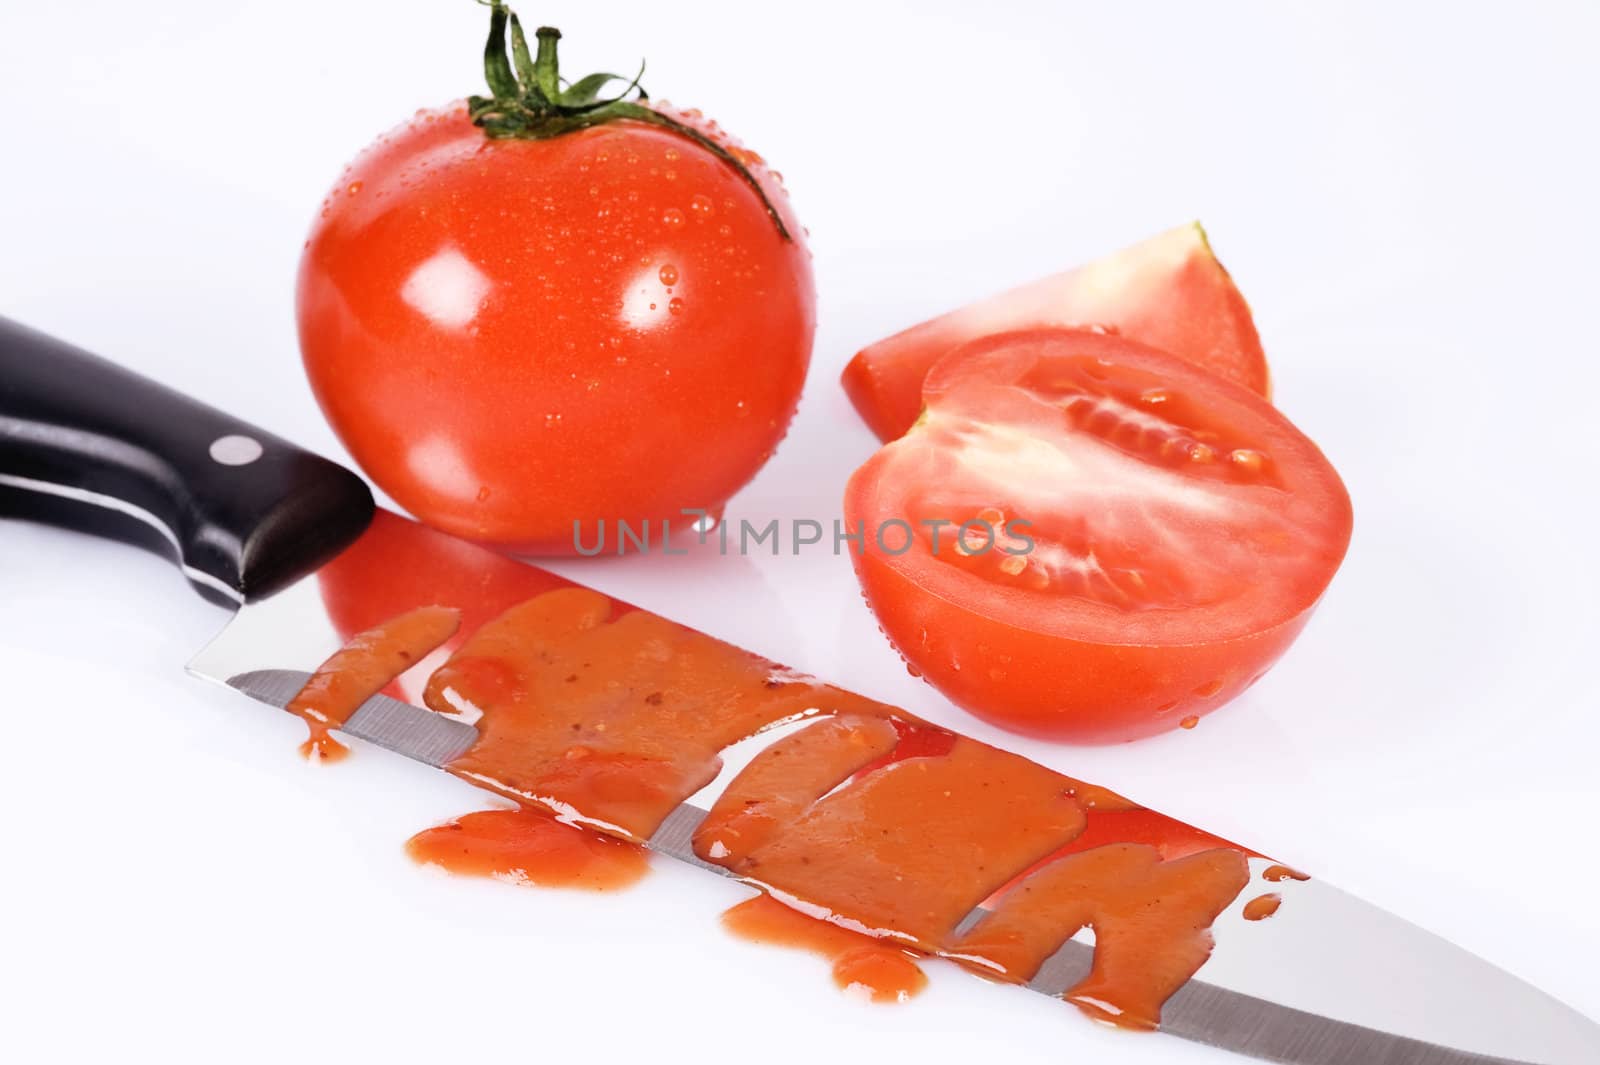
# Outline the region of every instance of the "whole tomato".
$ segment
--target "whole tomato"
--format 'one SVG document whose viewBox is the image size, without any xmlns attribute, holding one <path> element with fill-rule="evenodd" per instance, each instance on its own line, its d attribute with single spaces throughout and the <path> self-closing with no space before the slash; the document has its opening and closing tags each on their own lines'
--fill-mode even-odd
<svg viewBox="0 0 1600 1065">
<path fill-rule="evenodd" d="M 532 55 L 514 14 L 496 3 L 485 62 L 491 94 L 426 112 L 379 139 L 351 164 L 325 202 L 305 246 L 298 282 L 298 326 L 305 366 L 318 401 L 349 451 L 381 488 L 420 519 L 451 533 L 529 553 L 572 554 L 578 533 L 591 551 L 603 528 L 612 551 L 619 521 L 685 524 L 684 507 L 716 511 L 768 460 L 794 413 L 809 361 L 815 317 L 810 255 L 777 174 L 699 115 L 646 100 L 634 81 L 617 97 L 601 96 L 614 75 L 594 75 L 568 84 L 558 74 L 555 29 L 540 29 Z"/>
</svg>

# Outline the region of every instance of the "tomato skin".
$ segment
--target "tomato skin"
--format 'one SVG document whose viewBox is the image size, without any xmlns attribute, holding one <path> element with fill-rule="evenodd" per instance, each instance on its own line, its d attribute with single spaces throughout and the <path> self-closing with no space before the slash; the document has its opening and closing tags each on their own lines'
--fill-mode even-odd
<svg viewBox="0 0 1600 1065">
<path fill-rule="evenodd" d="M 869 530 L 853 562 L 867 601 L 907 665 L 962 708 L 998 726 L 1045 738 L 1090 743 L 1125 741 L 1171 729 L 1220 707 L 1254 683 L 1283 654 L 1304 627 L 1344 554 L 1352 528 L 1348 495 L 1321 453 L 1262 398 L 1160 352 L 1112 336 L 1046 329 L 991 337 L 947 357 L 926 381 L 927 413 L 908 435 L 884 448 L 853 475 L 845 495 L 845 521 Z M 1027 556 L 1029 566 L 1066 565 L 1030 585 L 1026 568 L 1006 578 L 949 558 L 939 559 L 924 538 L 908 553 L 890 554 L 870 532 L 882 520 L 930 512 L 959 523 L 969 514 L 948 509 L 951 500 L 970 509 L 991 506 L 1034 523 L 1032 535 L 1049 548 Z M 1253 465 L 1238 469 L 1160 451 L 1148 436 L 1174 425 L 1244 450 Z M 1064 457 L 1058 478 L 1043 477 L 1012 454 L 999 463 L 963 452 L 987 429 L 1018 446 L 1056 449 Z M 1138 593 L 1071 586 L 1074 565 L 1137 576 Z M 1111 403 L 1072 415 L 1081 388 L 1102 388 L 1095 397 L 1162 396 L 1110 420 Z"/>
<path fill-rule="evenodd" d="M 419 117 L 379 140 L 348 168 L 326 202 L 305 246 L 298 284 L 299 340 L 312 389 L 343 443 L 380 488 L 423 521 L 454 534 L 529 553 L 572 554 L 576 520 L 592 547 L 597 522 L 642 521 L 687 523 L 681 508 L 717 509 L 762 466 L 788 428 L 808 368 L 815 318 L 810 252 L 780 184 L 755 155 L 735 148 L 775 204 L 794 239 L 784 241 L 760 199 L 731 166 L 671 131 L 624 120 L 545 140 L 488 139 L 458 104 Z M 682 121 L 709 129 L 695 114 L 657 106 Z"/>
<path fill-rule="evenodd" d="M 1099 327 L 1182 358 L 1265 396 L 1270 396 L 1269 367 L 1247 303 L 1213 251 L 1200 224 L 1190 222 L 1088 264 L 987 297 L 914 326 L 862 349 L 844 369 L 840 382 L 859 414 L 880 439 L 887 441 L 905 434 L 922 410 L 922 383 L 934 364 L 963 344 L 999 332 L 1046 327 Z"/>
<path fill-rule="evenodd" d="M 907 663 L 957 706 L 998 727 L 1043 739 L 1088 744 L 1125 742 L 1169 731 L 1190 715 L 1201 717 L 1241 694 L 1281 657 L 1309 621 L 1313 607 L 1262 633 L 1190 645 L 1120 645 L 1040 633 L 977 614 L 963 605 L 933 596 L 879 556 L 868 552 L 855 558 L 857 578 L 885 633 Z M 1040 680 L 1058 677 L 1071 670 L 1072 683 L 1063 685 Z"/>
</svg>

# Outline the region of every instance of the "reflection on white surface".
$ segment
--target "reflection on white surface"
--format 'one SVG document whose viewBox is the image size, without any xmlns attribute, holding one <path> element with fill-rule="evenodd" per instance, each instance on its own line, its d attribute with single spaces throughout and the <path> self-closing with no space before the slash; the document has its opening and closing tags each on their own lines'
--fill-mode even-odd
<svg viewBox="0 0 1600 1065">
<path fill-rule="evenodd" d="M 436 324 L 451 328 L 463 328 L 471 322 L 492 286 L 490 279 L 457 249 L 446 247 L 416 267 L 402 287 L 401 295 L 405 302 Z"/>
</svg>

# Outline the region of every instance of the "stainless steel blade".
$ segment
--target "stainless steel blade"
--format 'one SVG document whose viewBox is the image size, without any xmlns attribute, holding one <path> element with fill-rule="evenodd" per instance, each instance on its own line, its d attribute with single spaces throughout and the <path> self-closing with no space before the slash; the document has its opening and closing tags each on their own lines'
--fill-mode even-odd
<svg viewBox="0 0 1600 1065">
<path fill-rule="evenodd" d="M 1216 925 L 1217 950 L 1202 972 L 1169 1000 L 1161 1015 L 1164 1032 L 1262 1059 L 1299 1065 L 1594 1065 L 1600 1061 L 1600 1027 L 1563 1004 L 1455 946 L 1333 888 L 1312 881 L 1279 885 L 1287 900 L 1279 915 L 1264 925 L 1247 926 L 1235 905 Z M 380 694 L 367 702 L 347 721 L 343 733 L 438 767 L 468 748 L 478 735 L 472 726 Z M 685 802 L 664 821 L 646 844 L 653 850 L 726 877 L 730 871 L 697 858 L 690 840 L 707 810 Z M 1041 967 L 1028 989 L 1056 998 L 1088 973 L 1093 949 L 1089 943 L 1071 939 Z M 306 672 L 260 668 L 218 678 L 255 699 L 282 708 L 310 676 Z M 962 925 L 978 924 L 987 913 L 979 907 Z"/>
<path fill-rule="evenodd" d="M 1270 922 L 1246 922 L 1241 912 L 1244 901 L 1261 889 L 1247 891 L 1215 924 L 1216 949 L 1201 973 L 1168 1002 L 1163 1014 L 1164 1030 L 1194 1040 L 1294 1065 L 1474 1065 L 1521 1062 L 1536 1065 L 1600 1065 L 1600 1027 L 1556 1000 L 1443 940 L 1318 881 L 1272 885 L 1285 901 Z M 265 600 L 245 604 L 227 629 L 189 664 L 193 673 L 235 686 L 262 700 L 282 707 L 313 669 L 342 645 L 344 639 L 330 617 L 315 575 Z M 402 701 L 378 696 L 354 714 L 342 731 L 431 765 L 445 765 L 475 741 L 474 727 Z M 386 538 L 380 555 L 387 572 L 438 572 L 441 550 L 460 587 L 481 587 L 477 575 L 504 574 L 508 559 L 381 513 Z M 1066 943 L 1029 985 L 1042 993 L 1058 995 L 1086 972 L 1092 956 L 1091 935 Z M 668 818 L 649 842 L 655 850 L 726 876 L 728 871 L 699 861 L 689 840 L 704 811 L 686 804 Z M 426 660 L 400 681 L 409 700 L 421 703 L 415 686 L 437 662 Z M 716 783 L 700 799 L 714 802 Z M 735 749 L 727 760 L 735 767 L 742 752 Z M 984 918 L 977 910 L 964 925 Z"/>
</svg>

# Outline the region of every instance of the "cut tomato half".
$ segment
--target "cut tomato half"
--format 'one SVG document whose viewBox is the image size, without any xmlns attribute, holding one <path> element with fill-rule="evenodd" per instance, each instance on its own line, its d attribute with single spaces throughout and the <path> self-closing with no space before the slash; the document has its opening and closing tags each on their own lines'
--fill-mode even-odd
<svg viewBox="0 0 1600 1065">
<path fill-rule="evenodd" d="M 1284 652 L 1304 624 L 1344 556 L 1351 530 L 1351 505 L 1340 478 L 1315 445 L 1261 397 L 1175 357 L 1112 335 L 1047 329 L 999 335 L 968 346 L 940 363 L 924 384 L 925 412 L 908 435 L 884 447 L 852 476 L 845 498 L 846 520 L 866 533 L 855 565 L 868 601 L 907 663 L 958 704 L 981 717 L 1024 732 L 1079 741 L 1119 741 L 1164 730 L 1211 711 L 1243 691 Z"/>
<path fill-rule="evenodd" d="M 1198 222 L 1178 227 L 1079 268 L 1012 289 L 942 315 L 862 349 L 847 366 L 840 380 L 856 409 L 881 440 L 895 439 L 908 430 L 922 410 L 922 381 L 940 358 L 966 343 L 994 333 L 1042 327 L 1096 327 L 1167 352 L 1265 396 L 1270 393 L 1267 363 L 1248 305 L 1215 254 Z"/>
</svg>

